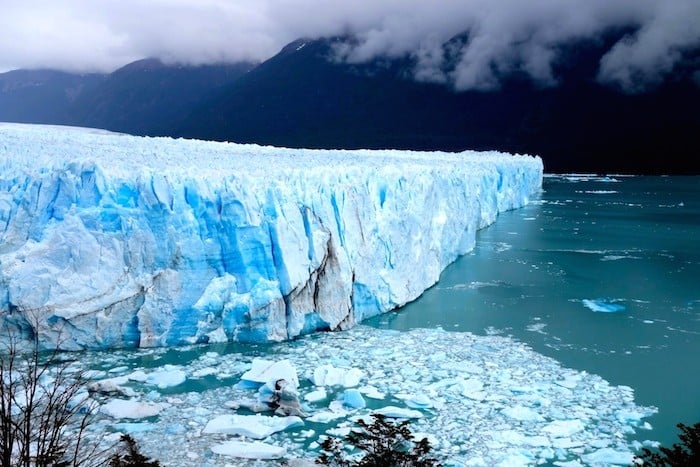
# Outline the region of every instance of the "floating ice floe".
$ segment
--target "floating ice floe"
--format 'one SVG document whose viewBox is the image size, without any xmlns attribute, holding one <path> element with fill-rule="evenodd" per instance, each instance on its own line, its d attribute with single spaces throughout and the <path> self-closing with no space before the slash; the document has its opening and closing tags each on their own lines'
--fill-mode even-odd
<svg viewBox="0 0 700 467">
<path fill-rule="evenodd" d="M 119 378 L 110 378 L 88 383 L 87 388 L 91 392 L 107 395 L 116 395 L 128 397 L 133 397 L 137 395 L 133 389 L 123 386 L 129 379 L 125 377 Z"/>
<path fill-rule="evenodd" d="M 385 394 L 377 390 L 377 388 L 371 385 L 370 385 L 362 387 L 358 390 L 366 397 L 372 399 L 383 399 L 385 398 Z"/>
<path fill-rule="evenodd" d="M 218 433 L 236 435 L 256 439 L 264 439 L 274 433 L 291 428 L 305 425 L 301 418 L 294 416 L 281 417 L 273 416 L 258 415 L 220 415 L 209 421 L 204 428 L 202 432 L 207 434 Z"/>
<path fill-rule="evenodd" d="M 332 365 L 323 365 L 316 368 L 313 373 L 312 382 L 317 386 L 341 386 L 346 388 L 358 386 L 363 376 L 363 372 L 356 368 L 351 368 L 347 369 L 343 368 L 337 368 Z"/>
<path fill-rule="evenodd" d="M 334 420 L 340 419 L 346 417 L 348 413 L 347 411 L 337 411 L 323 410 L 315 413 L 306 419 L 308 421 L 318 423 L 328 423 Z"/>
<path fill-rule="evenodd" d="M 277 459 L 283 457 L 287 451 L 284 447 L 276 446 L 260 442 L 248 442 L 233 440 L 218 444 L 211 447 L 211 451 L 217 454 L 234 457 L 250 459 Z"/>
<path fill-rule="evenodd" d="M 382 415 L 389 418 L 399 418 L 404 419 L 421 418 L 423 417 L 423 413 L 419 411 L 410 409 L 393 406 L 388 406 L 378 409 L 374 410 L 373 413 L 377 414 Z"/>
<path fill-rule="evenodd" d="M 179 367 L 171 365 L 166 365 L 165 367 L 152 373 L 147 375 L 146 379 L 146 383 L 154 385 L 161 389 L 176 386 L 186 381 L 186 372 Z"/>
<path fill-rule="evenodd" d="M 612 313 L 622 311 L 626 308 L 622 305 L 598 299 L 583 299 L 581 301 L 584 306 L 595 312 Z"/>
<path fill-rule="evenodd" d="M 123 423 L 119 423 L 112 425 L 112 428 L 120 432 L 123 432 L 129 434 L 143 433 L 145 432 L 152 431 L 158 428 L 158 425 L 148 422 L 125 422 Z"/>
<path fill-rule="evenodd" d="M 251 369 L 246 372 L 241 376 L 241 380 L 254 383 L 259 383 L 260 385 L 278 380 L 283 378 L 292 388 L 296 388 L 300 385 L 296 368 L 287 360 L 274 361 L 257 358 L 253 360 Z"/>
<path fill-rule="evenodd" d="M 574 434 L 584 430 L 585 426 L 581 420 L 575 419 L 571 419 L 569 420 L 557 420 L 553 421 L 542 428 L 543 432 L 547 433 L 556 438 L 569 437 Z"/>
<path fill-rule="evenodd" d="M 323 387 L 318 389 L 310 392 L 304 395 L 304 400 L 308 402 L 318 402 L 323 400 L 328 397 L 326 390 Z"/>
<path fill-rule="evenodd" d="M 609 448 L 603 448 L 591 453 L 583 455 L 582 459 L 586 464 L 593 465 L 622 465 L 627 466 L 632 465 L 634 454 L 629 451 L 620 451 Z"/>
<path fill-rule="evenodd" d="M 543 421 L 544 419 L 537 411 L 527 407 L 518 405 L 511 407 L 507 407 L 501 412 L 506 416 L 515 420 L 522 421 Z"/>
<path fill-rule="evenodd" d="M 219 358 L 199 356 L 194 347 L 177 362 L 191 374 L 210 367 L 215 360 L 219 374 L 231 374 L 231 379 L 210 378 L 211 388 L 192 391 L 187 382 L 169 389 L 167 396 L 160 396 L 148 383 L 128 380 L 139 396 L 133 403 L 149 398 L 148 404 L 163 404 L 161 411 L 145 425 L 123 425 L 107 418 L 96 430 L 132 432 L 145 454 L 171 467 L 222 464 L 216 456 L 237 454 L 247 458 L 228 462 L 245 467 L 259 466 L 268 449 L 276 450 L 281 459 L 316 458 L 322 437 L 335 434 L 341 436 L 353 429 L 359 417 L 369 422 L 372 412 L 409 421 L 411 432 L 429 437 L 433 454 L 446 466 L 547 465 L 589 465 L 598 461 L 610 465 L 652 442 L 638 437 L 651 427 L 646 420 L 656 409 L 635 405 L 633 391 L 628 387 L 611 385 L 597 375 L 569 369 L 509 338 L 497 335 L 485 336 L 431 329 L 418 329 L 408 332 L 389 332 L 361 325 L 345 332 L 318 335 L 268 347 L 222 351 Z M 228 401 L 258 400 L 260 382 L 251 388 L 232 384 L 252 367 L 248 364 L 254 356 L 273 362 L 285 361 L 306 377 L 300 381 L 299 394 L 316 394 L 304 426 L 284 417 L 248 415 L 240 403 L 226 405 Z M 315 386 L 312 376 L 316 370 L 332 362 L 351 366 L 365 375 L 357 388 L 345 388 L 342 384 Z M 112 365 L 128 365 L 122 372 L 137 372 L 138 353 L 114 352 Z M 217 447 L 226 442 L 243 443 L 243 434 L 249 441 L 257 437 L 266 444 L 243 455 L 238 444 L 229 450 Z M 362 395 L 368 405 L 363 408 L 344 405 L 346 392 Z M 368 393 L 380 394 L 385 397 L 369 400 Z M 242 410 L 223 416 L 222 410 Z M 169 435 L 167 430 L 176 430 L 181 434 Z M 96 356 L 95 368 L 103 364 Z M 149 367 L 147 375 L 158 370 Z M 470 396 L 480 392 L 478 400 Z"/>
<path fill-rule="evenodd" d="M 100 407 L 100 411 L 114 418 L 121 419 L 127 418 L 131 419 L 146 418 L 158 415 L 167 405 L 160 403 L 141 402 L 132 400 L 113 399 Z"/>
<path fill-rule="evenodd" d="M 343 404 L 348 407 L 355 409 L 366 408 L 366 403 L 362 395 L 359 390 L 355 389 L 346 389 L 343 394 Z"/>
<path fill-rule="evenodd" d="M 433 407 L 433 403 L 429 397 L 425 395 L 421 394 L 421 395 L 412 396 L 406 399 L 405 403 L 409 408 L 418 409 L 425 409 Z"/>
</svg>

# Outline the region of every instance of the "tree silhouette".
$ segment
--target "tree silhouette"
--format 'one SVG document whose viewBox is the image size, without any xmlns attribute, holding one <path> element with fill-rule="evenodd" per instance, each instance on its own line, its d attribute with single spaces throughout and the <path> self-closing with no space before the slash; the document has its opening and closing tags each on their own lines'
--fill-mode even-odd
<svg viewBox="0 0 700 467">
<path fill-rule="evenodd" d="M 642 456 L 635 456 L 634 464 L 639 466 L 646 467 L 693 467 L 700 466 L 700 422 L 690 427 L 680 422 L 677 426 L 682 432 L 678 435 L 682 443 L 675 443 L 671 448 L 659 447 L 659 452 L 654 452 L 646 448 L 642 449 Z"/>
<path fill-rule="evenodd" d="M 120 442 L 124 445 L 126 452 L 122 454 L 115 453 L 110 458 L 109 467 L 161 467 L 159 461 L 149 459 L 140 452 L 138 445 L 134 439 L 129 434 L 125 434 L 121 436 Z"/>
<path fill-rule="evenodd" d="M 31 342 L 21 341 L 13 332 L 8 332 L 0 347 L 0 467 L 54 467 L 103 466 L 106 458 L 106 450 L 101 445 L 102 439 L 88 436 L 86 431 L 94 417 L 94 402 L 88 397 L 83 374 L 60 357 L 57 349 L 49 353 L 40 351 L 38 338 L 35 334 Z"/>
<path fill-rule="evenodd" d="M 343 451 L 343 442 L 336 438 L 328 437 L 322 442 L 321 447 L 323 451 L 316 461 L 317 464 L 339 467 L 439 467 L 440 465 L 436 459 L 429 456 L 431 447 L 426 437 L 416 442 L 408 426 L 410 421 L 395 422 L 388 420 L 386 416 L 379 414 L 372 414 L 373 421 L 369 425 L 365 420 L 359 419 L 358 424 L 361 430 L 353 430 L 345 438 L 345 442 L 364 453 L 361 457 L 355 456 L 347 457 Z"/>
</svg>

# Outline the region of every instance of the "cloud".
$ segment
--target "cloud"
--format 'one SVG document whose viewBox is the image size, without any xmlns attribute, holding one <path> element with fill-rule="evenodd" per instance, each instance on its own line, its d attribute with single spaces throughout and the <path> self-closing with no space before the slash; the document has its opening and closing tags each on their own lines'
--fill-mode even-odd
<svg viewBox="0 0 700 467">
<path fill-rule="evenodd" d="M 647 86 L 656 85 L 672 72 L 675 66 L 682 60 L 684 51 L 700 47 L 700 2 L 667 1 L 656 3 L 654 14 L 643 24 L 635 34 L 626 36 L 612 47 L 602 58 L 598 77 L 599 81 L 615 84 L 631 92 L 643 91 Z"/>
<path fill-rule="evenodd" d="M 502 75 L 520 71 L 544 86 L 558 83 L 554 69 L 561 46 L 576 40 L 595 39 L 614 28 L 636 31 L 613 46 L 601 59 L 598 80 L 634 91 L 662 81 L 683 58 L 684 51 L 700 45 L 700 3 L 696 0 L 527 0 L 438 0 L 431 2 L 421 0 L 180 0 L 0 0 L 0 69 L 49 67 L 75 71 L 108 71 L 142 57 L 158 57 L 166 61 L 196 64 L 248 60 L 265 60 L 288 43 L 300 37 L 317 38 L 353 34 L 356 40 L 337 50 L 341 59 L 357 63 L 379 57 L 413 56 L 416 65 L 413 73 L 418 80 L 448 83 L 458 89 L 493 89 L 499 86 Z"/>
</svg>

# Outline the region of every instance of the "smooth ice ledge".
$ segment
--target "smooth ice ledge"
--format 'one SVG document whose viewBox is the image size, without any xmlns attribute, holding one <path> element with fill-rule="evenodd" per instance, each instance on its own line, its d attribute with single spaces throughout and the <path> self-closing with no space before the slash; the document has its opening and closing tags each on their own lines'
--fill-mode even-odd
<svg viewBox="0 0 700 467">
<path fill-rule="evenodd" d="M 155 385 L 161 389 L 176 386 L 186 381 L 186 375 L 185 370 L 169 365 L 164 368 L 147 375 L 146 379 L 146 383 Z"/>
<path fill-rule="evenodd" d="M 499 212 L 524 206 L 541 188 L 543 168 L 541 158 L 490 152 L 341 151 L 289 149 L 163 138 L 145 138 L 77 128 L 0 124 L 0 315 L 5 323 L 26 333 L 38 333 L 46 347 L 83 348 L 149 347 L 223 341 L 265 342 L 285 340 L 317 330 L 348 329 L 364 319 L 404 305 L 434 284 L 445 266 L 474 247 L 476 231 L 494 222 Z"/>
<path fill-rule="evenodd" d="M 127 418 L 131 419 L 148 418 L 158 415 L 166 406 L 163 404 L 142 402 L 130 400 L 114 399 L 103 405 L 100 409 L 102 412 L 114 418 L 121 419 Z"/>
<path fill-rule="evenodd" d="M 623 305 L 607 302 L 603 300 L 597 299 L 598 300 L 590 299 L 583 299 L 582 304 L 586 307 L 595 312 L 610 313 L 623 311 L 626 309 Z"/>
<path fill-rule="evenodd" d="M 284 379 L 291 387 L 295 389 L 299 386 L 299 382 L 296 368 L 287 360 L 276 362 L 258 358 L 253 359 L 251 369 L 244 373 L 241 377 L 241 379 L 248 382 L 261 384 L 273 383 L 277 380 Z"/>
<path fill-rule="evenodd" d="M 211 447 L 212 452 L 220 455 L 250 459 L 277 459 L 283 457 L 286 453 L 286 449 L 283 447 L 276 446 L 260 442 L 228 441 L 223 443 L 218 444 Z"/>
<path fill-rule="evenodd" d="M 255 439 L 264 439 L 274 433 L 285 430 L 291 427 L 301 426 L 304 424 L 301 418 L 295 416 L 279 417 L 259 415 L 220 415 L 209 421 L 205 427 L 202 433 L 221 433 L 248 437 Z"/>
</svg>

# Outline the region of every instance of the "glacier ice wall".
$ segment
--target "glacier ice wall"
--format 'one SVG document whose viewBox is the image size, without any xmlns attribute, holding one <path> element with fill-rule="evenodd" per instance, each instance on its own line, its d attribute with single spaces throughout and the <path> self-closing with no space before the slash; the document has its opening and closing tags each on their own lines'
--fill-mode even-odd
<svg viewBox="0 0 700 467">
<path fill-rule="evenodd" d="M 474 247 L 476 231 L 495 221 L 498 212 L 520 207 L 541 188 L 543 168 L 541 158 L 488 152 L 332 151 L 277 148 L 165 138 L 148 138 L 66 127 L 0 124 L 0 315 L 5 326 L 38 336 L 44 346 L 70 349 L 160 346 L 231 340 L 253 342 L 284 340 L 317 330 L 349 328 L 364 319 L 395 308 L 413 300 L 434 283 L 447 265 Z"/>
</svg>

